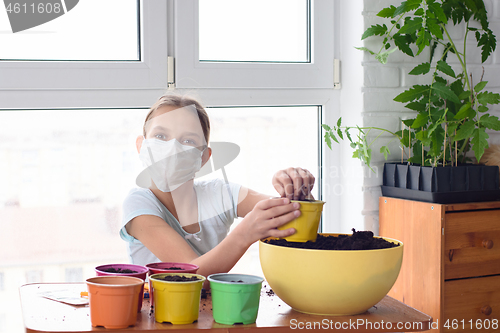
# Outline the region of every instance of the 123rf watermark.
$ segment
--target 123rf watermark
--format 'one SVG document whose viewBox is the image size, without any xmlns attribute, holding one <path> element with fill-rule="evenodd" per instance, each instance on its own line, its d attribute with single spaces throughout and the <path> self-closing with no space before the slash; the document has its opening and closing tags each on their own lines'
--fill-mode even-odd
<svg viewBox="0 0 500 333">
<path fill-rule="evenodd" d="M 296 319 L 290 319 L 290 329 L 299 330 L 305 329 L 308 330 L 312 329 L 319 330 L 337 330 L 341 329 L 348 330 L 385 330 L 418 331 L 422 331 L 424 327 L 422 322 L 393 322 L 377 321 L 373 322 L 365 319 L 360 319 L 345 321 L 334 321 L 326 318 L 320 321 L 299 321 Z M 442 327 L 451 330 L 476 330 L 494 331 L 498 330 L 500 326 L 498 319 L 479 319 L 475 320 L 455 319 L 449 319 L 441 323 Z M 430 329 L 438 329 L 440 326 L 438 319 L 430 324 Z"/>
<path fill-rule="evenodd" d="M 382 321 L 377 321 L 373 322 L 362 318 L 356 319 L 349 319 L 349 321 L 334 321 L 326 318 L 320 321 L 299 321 L 296 319 L 290 319 L 290 329 L 297 329 L 299 330 L 304 329 L 311 330 L 309 329 L 322 330 L 320 329 L 329 330 L 341 330 L 339 329 L 348 330 L 390 330 L 413 331 L 420 331 L 424 329 L 422 322 L 395 322 L 397 323 Z"/>
</svg>

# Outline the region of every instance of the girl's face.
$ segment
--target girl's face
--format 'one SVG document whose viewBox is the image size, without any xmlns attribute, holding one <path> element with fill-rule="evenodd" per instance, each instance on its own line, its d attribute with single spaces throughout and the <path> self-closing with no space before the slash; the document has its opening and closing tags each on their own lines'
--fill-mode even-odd
<svg viewBox="0 0 500 333">
<path fill-rule="evenodd" d="M 194 106 L 189 106 L 181 108 L 172 106 L 163 106 L 153 112 L 152 117 L 147 122 L 145 127 L 146 131 L 146 139 L 156 139 L 164 141 L 168 141 L 175 139 L 182 144 L 195 147 L 203 151 L 207 145 L 200 122 L 198 115 Z"/>
</svg>

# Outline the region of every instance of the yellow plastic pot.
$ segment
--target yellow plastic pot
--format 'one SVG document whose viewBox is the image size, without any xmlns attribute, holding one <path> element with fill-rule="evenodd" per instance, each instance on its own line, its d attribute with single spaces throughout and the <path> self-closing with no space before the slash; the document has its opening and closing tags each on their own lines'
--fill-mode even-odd
<svg viewBox="0 0 500 333">
<path fill-rule="evenodd" d="M 136 323 L 137 317 L 137 306 L 139 299 L 139 294 L 143 287 L 144 282 L 141 278 L 122 276 L 101 276 L 87 279 L 86 282 L 89 294 L 90 318 L 92 326 L 102 326 L 109 329 L 113 329 L 126 328 Z"/>
<path fill-rule="evenodd" d="M 300 209 L 301 215 L 288 223 L 278 228 L 280 230 L 284 230 L 290 228 L 295 228 L 296 232 L 292 235 L 284 238 L 288 241 L 299 242 L 315 241 L 317 237 L 318 228 L 324 203 L 326 202 L 320 200 L 312 201 L 303 201 L 291 200 L 291 202 L 298 202 L 300 205 Z"/>
<path fill-rule="evenodd" d="M 400 246 L 391 248 L 375 250 L 312 250 L 286 247 L 268 244 L 262 241 L 259 242 L 260 261 L 265 278 L 276 295 L 295 310 L 305 313 L 321 315 L 352 315 L 362 313 L 380 301 L 391 289 L 397 278 L 401 267 L 403 254 L 403 246 L 402 242 L 384 237 L 388 241 L 401 244 Z M 322 234 L 337 236 L 340 234 Z"/>
<path fill-rule="evenodd" d="M 160 323 L 165 322 L 169 322 L 173 324 L 188 324 L 192 323 L 198 319 L 199 311 L 199 306 L 201 298 L 201 291 L 203 283 L 206 280 L 204 276 L 198 274 L 184 273 L 160 273 L 151 275 L 150 278 L 154 294 L 154 304 L 155 320 Z M 173 275 L 190 277 L 195 276 L 200 280 L 194 281 L 189 281 L 181 282 L 160 280 L 166 276 L 175 276 Z"/>
</svg>

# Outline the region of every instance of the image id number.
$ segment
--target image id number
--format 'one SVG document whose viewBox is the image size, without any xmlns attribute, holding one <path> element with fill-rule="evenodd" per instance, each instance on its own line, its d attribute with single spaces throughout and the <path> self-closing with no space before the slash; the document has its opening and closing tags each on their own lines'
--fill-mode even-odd
<svg viewBox="0 0 500 333">
<path fill-rule="evenodd" d="M 459 329 L 464 330 L 497 330 L 499 327 L 499 319 L 489 319 L 465 320 L 451 319 L 453 320 L 447 319 L 443 326 L 444 327 L 450 330 L 455 330 Z"/>
<path fill-rule="evenodd" d="M 6 9 L 8 13 L 14 13 L 16 14 L 23 13 L 25 14 L 30 13 L 34 14 L 37 13 L 41 14 L 46 13 L 51 14 L 49 13 L 54 13 L 58 14 L 63 10 L 60 3 L 39 3 L 35 5 L 34 3 L 29 4 L 23 3 L 9 3 Z"/>
</svg>

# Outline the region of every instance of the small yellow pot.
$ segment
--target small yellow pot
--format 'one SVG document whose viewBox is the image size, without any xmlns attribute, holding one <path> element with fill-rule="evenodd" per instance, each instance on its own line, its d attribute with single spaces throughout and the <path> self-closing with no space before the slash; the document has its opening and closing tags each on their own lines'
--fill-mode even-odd
<svg viewBox="0 0 500 333">
<path fill-rule="evenodd" d="M 199 306 L 201 298 L 201 291 L 203 283 L 206 279 L 204 276 L 198 274 L 182 273 L 160 273 L 149 276 L 151 281 L 154 294 L 154 304 L 155 320 L 160 323 L 165 322 L 169 322 L 173 324 L 188 324 L 192 323 L 198 319 L 199 311 Z M 196 276 L 199 280 L 195 281 L 175 282 L 162 280 L 162 277 L 175 275 L 189 277 Z"/>
<path fill-rule="evenodd" d="M 284 238 L 288 241 L 297 242 L 315 241 L 317 237 L 318 228 L 324 203 L 326 202 L 320 200 L 310 201 L 305 201 L 291 200 L 291 202 L 298 202 L 300 205 L 300 209 L 301 215 L 295 219 L 280 227 L 277 228 L 280 230 L 284 230 L 290 228 L 295 228 L 296 232 L 292 235 Z"/>
</svg>

